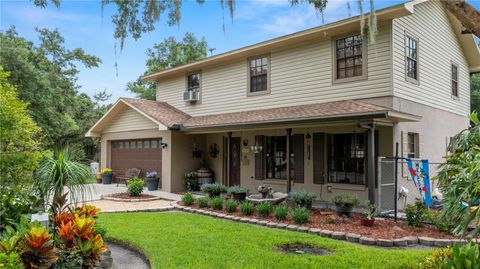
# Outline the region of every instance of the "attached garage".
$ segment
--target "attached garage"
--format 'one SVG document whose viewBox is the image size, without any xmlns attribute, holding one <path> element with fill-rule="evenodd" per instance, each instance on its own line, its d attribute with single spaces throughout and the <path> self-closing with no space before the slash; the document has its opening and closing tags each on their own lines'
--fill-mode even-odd
<svg viewBox="0 0 480 269">
<path fill-rule="evenodd" d="M 138 139 L 136 140 L 119 140 L 111 141 L 111 168 L 115 174 L 125 174 L 126 169 L 133 168 L 141 169 L 140 177 L 144 177 L 146 173 L 154 171 L 161 175 L 162 173 L 162 156 L 161 139 Z"/>
</svg>

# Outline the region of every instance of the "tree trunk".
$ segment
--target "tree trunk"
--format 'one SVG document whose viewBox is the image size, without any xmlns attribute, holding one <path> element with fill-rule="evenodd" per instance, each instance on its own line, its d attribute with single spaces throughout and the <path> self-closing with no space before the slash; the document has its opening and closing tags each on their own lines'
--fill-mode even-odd
<svg viewBox="0 0 480 269">
<path fill-rule="evenodd" d="M 462 24 L 466 29 L 468 31 L 472 33 L 478 37 L 480 37 L 480 12 L 471 5 L 464 0 L 441 0 L 441 2 L 445 8 L 451 12 Z"/>
</svg>

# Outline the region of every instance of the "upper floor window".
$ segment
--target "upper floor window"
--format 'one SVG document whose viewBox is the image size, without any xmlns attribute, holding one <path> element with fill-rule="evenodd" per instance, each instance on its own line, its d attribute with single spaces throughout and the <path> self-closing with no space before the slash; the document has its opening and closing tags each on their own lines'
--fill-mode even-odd
<svg viewBox="0 0 480 269">
<path fill-rule="evenodd" d="M 194 74 L 187 75 L 187 90 L 190 91 L 199 91 L 200 89 L 200 73 L 192 73 Z"/>
<path fill-rule="evenodd" d="M 269 56 L 263 56 L 261 57 L 253 58 L 249 60 L 249 81 L 248 88 L 249 93 L 264 93 L 269 91 Z"/>
<path fill-rule="evenodd" d="M 451 92 L 452 96 L 457 97 L 458 97 L 458 67 L 457 65 L 452 63 L 451 68 Z"/>
<path fill-rule="evenodd" d="M 355 35 L 342 38 L 335 40 L 334 47 L 335 45 L 335 80 L 350 80 L 358 78 L 363 78 L 365 74 L 365 57 L 363 43 L 363 39 L 361 35 Z"/>
<path fill-rule="evenodd" d="M 406 43 L 405 47 L 406 51 L 406 79 L 409 81 L 418 83 L 419 79 L 419 75 L 418 54 L 418 39 L 408 35 L 406 35 Z"/>
</svg>

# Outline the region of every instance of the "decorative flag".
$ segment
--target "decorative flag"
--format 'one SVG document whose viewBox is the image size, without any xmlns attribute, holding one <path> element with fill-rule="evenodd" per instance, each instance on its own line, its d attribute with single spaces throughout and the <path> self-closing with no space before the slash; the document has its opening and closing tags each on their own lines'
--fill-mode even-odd
<svg viewBox="0 0 480 269">
<path fill-rule="evenodd" d="M 412 180 L 419 191 L 421 195 L 423 201 L 426 206 L 431 207 L 431 197 L 430 186 L 429 175 L 428 160 L 413 159 L 407 158 L 406 160 L 408 165 L 409 175 L 410 179 Z"/>
</svg>

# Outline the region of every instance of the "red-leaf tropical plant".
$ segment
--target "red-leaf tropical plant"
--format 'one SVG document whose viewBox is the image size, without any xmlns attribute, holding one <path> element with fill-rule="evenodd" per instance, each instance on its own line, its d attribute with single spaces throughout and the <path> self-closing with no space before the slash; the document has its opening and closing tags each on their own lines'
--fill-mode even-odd
<svg viewBox="0 0 480 269">
<path fill-rule="evenodd" d="M 98 215 L 100 211 L 100 209 L 94 206 L 90 205 L 85 205 L 81 207 L 77 207 L 75 210 L 75 214 L 81 217 L 88 217 L 96 219 L 98 218 Z"/>
<path fill-rule="evenodd" d="M 92 238 L 84 241 L 78 239 L 77 243 L 81 253 L 83 257 L 83 263 L 84 267 L 92 267 L 98 265 L 100 258 L 100 254 L 106 252 L 107 248 L 105 247 L 104 242 L 101 235 L 97 235 Z"/>
<path fill-rule="evenodd" d="M 24 263 L 27 269 L 47 269 L 57 261 L 59 257 L 57 251 L 54 246 L 54 242 L 52 239 L 52 235 L 48 233 L 47 229 L 43 226 L 31 228 L 29 232 L 24 236 L 25 247 L 21 256 Z"/>
</svg>

